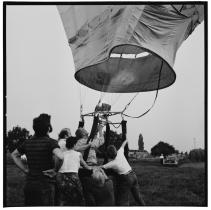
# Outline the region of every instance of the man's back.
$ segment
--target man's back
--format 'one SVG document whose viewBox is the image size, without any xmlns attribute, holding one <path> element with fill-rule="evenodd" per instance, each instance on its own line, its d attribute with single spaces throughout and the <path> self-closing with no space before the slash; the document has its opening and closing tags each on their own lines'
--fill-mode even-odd
<svg viewBox="0 0 211 210">
<path fill-rule="evenodd" d="M 57 141 L 50 138 L 46 136 L 47 137 L 37 137 L 35 136 L 30 139 L 25 141 L 18 149 L 17 147 L 18 151 L 22 154 L 25 154 L 27 158 L 27 162 L 29 169 L 29 177 L 32 177 L 43 176 L 43 175 L 42 171 L 50 169 L 54 167 L 53 159 L 53 155 L 52 153 L 53 149 L 58 148 L 59 148 Z"/>
</svg>

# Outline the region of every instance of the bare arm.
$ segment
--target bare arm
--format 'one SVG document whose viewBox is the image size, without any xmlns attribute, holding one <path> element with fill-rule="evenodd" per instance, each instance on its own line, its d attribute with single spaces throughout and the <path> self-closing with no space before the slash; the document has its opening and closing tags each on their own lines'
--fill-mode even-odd
<svg viewBox="0 0 211 210">
<path fill-rule="evenodd" d="M 76 145 L 75 150 L 80 152 L 86 150 L 89 146 L 90 148 L 91 144 L 87 144 L 82 146 L 77 146 Z"/>
<path fill-rule="evenodd" d="M 54 154 L 52 155 L 56 155 L 54 156 L 61 160 L 65 159 L 64 158 L 63 152 L 60 150 L 62 149 L 56 148 L 54 149 L 53 149 L 52 153 Z"/>
<path fill-rule="evenodd" d="M 63 160 L 59 159 L 58 157 L 54 156 L 54 157 L 55 171 L 58 172 L 61 167 L 63 163 Z"/>
<path fill-rule="evenodd" d="M 99 136 L 98 138 L 96 133 L 96 135 L 92 142 L 91 143 L 91 147 L 95 149 L 97 151 L 96 149 L 100 147 L 100 146 L 104 144 L 105 141 L 104 136 L 102 131 L 103 127 L 103 125 L 99 124 L 98 127 Z"/>
<path fill-rule="evenodd" d="M 92 167 L 88 166 L 84 160 L 82 156 L 82 154 L 80 154 L 80 163 L 85 169 L 92 170 Z"/>
<path fill-rule="evenodd" d="M 98 127 L 99 137 L 103 137 L 103 130 L 102 132 L 103 128 L 103 125 L 99 124 Z"/>
<path fill-rule="evenodd" d="M 115 165 L 114 161 L 111 161 L 99 167 L 106 169 L 110 169 L 109 168 L 111 169 L 115 167 Z"/>
<path fill-rule="evenodd" d="M 28 173 L 28 169 L 24 163 L 23 163 L 21 159 L 21 155 L 16 148 L 11 154 L 11 156 L 13 160 L 17 167 L 21 169 L 23 172 L 27 174 Z"/>
<path fill-rule="evenodd" d="M 122 143 L 121 148 L 124 148 L 127 143 L 128 143 L 128 139 L 127 139 Z"/>
</svg>

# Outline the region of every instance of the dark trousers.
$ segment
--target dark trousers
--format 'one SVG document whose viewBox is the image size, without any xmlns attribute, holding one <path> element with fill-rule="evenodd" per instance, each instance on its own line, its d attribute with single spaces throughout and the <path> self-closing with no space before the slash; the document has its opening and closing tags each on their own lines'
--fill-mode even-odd
<svg viewBox="0 0 211 210">
<path fill-rule="evenodd" d="M 82 181 L 83 186 L 84 190 L 84 194 L 87 206 L 114 206 L 115 204 L 114 194 L 113 183 L 111 179 L 106 180 L 104 186 L 97 186 L 94 182 L 93 184 L 93 179 L 90 177 L 83 177 L 81 181 Z"/>
<path fill-rule="evenodd" d="M 129 174 L 125 175 L 119 175 L 117 179 L 117 201 L 116 201 L 118 206 L 129 206 L 129 198 L 130 192 L 131 192 L 137 204 L 141 206 L 144 206 L 145 204 L 140 192 L 139 187 L 138 180 L 136 175 L 135 172 L 131 171 Z"/>
<path fill-rule="evenodd" d="M 57 182 L 57 205 L 62 206 L 84 206 L 85 204 L 85 200 L 84 198 L 82 186 L 79 178 L 77 173 L 58 173 L 56 178 Z"/>
<path fill-rule="evenodd" d="M 25 201 L 25 206 L 54 206 L 55 192 L 55 183 L 53 183 L 42 181 L 27 181 L 24 189 Z"/>
</svg>

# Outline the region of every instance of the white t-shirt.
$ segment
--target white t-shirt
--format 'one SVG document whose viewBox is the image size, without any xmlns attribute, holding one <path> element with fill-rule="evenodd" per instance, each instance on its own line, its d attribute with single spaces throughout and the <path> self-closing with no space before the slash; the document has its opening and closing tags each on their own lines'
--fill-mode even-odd
<svg viewBox="0 0 211 210">
<path fill-rule="evenodd" d="M 117 152 L 117 155 L 114 160 L 111 161 L 104 165 L 103 164 L 103 168 L 108 169 L 112 169 L 119 174 L 125 174 L 131 170 L 131 167 L 128 162 L 124 155 L 124 148 L 121 147 Z"/>
<path fill-rule="evenodd" d="M 81 153 L 73 150 L 66 150 L 68 151 L 64 151 L 64 158 L 63 163 L 59 171 L 59 172 L 64 173 L 73 172 L 78 173 L 78 171 L 80 167 L 80 157 Z"/>
<path fill-rule="evenodd" d="M 66 139 L 60 139 L 58 142 L 58 146 L 59 144 L 60 148 L 63 152 L 67 150 L 66 147 Z"/>
</svg>

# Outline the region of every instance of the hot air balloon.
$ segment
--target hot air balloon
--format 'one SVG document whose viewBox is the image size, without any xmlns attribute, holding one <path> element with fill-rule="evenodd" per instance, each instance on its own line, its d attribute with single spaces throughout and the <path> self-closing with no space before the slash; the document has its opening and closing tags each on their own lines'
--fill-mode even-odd
<svg viewBox="0 0 211 210">
<path fill-rule="evenodd" d="M 203 4 L 175 4 L 177 5 L 157 4 L 139 5 L 67 5 L 57 6 L 66 34 L 69 45 L 72 51 L 75 65 L 75 79 L 80 83 L 92 89 L 103 92 L 114 93 L 137 93 L 121 112 L 110 112 L 111 107 L 107 106 L 107 110 L 103 110 L 103 106 L 99 106 L 101 98 L 94 112 L 83 115 L 81 110 L 81 116 L 93 116 L 97 113 L 101 113 L 101 119 L 104 115 L 108 124 L 108 116 L 119 114 L 123 116 L 138 118 L 149 112 L 154 105 L 158 94 L 158 90 L 166 88 L 173 84 L 176 78 L 176 74 L 173 68 L 177 51 L 183 42 L 204 19 L 204 8 Z M 125 111 L 139 92 L 146 92 L 149 91 L 156 91 L 156 95 L 152 105 L 147 111 L 136 117 L 125 114 Z M 123 119 L 121 123 L 122 127 L 123 141 L 126 137 L 126 121 Z M 97 122 L 95 119 L 92 128 L 96 127 Z"/>
<path fill-rule="evenodd" d="M 199 4 L 193 5 L 186 4 L 176 5 L 162 5 L 157 4 L 155 5 L 67 5 L 57 6 L 66 34 L 69 45 L 72 51 L 75 65 L 75 77 L 78 82 L 92 89 L 104 92 L 115 93 L 133 93 L 159 90 L 168 87 L 174 83 L 176 78 L 175 72 L 173 68 L 177 50 L 193 31 L 197 25 L 203 21 L 204 17 L 204 6 Z M 120 114 L 124 114 L 124 109 Z"/>
</svg>

